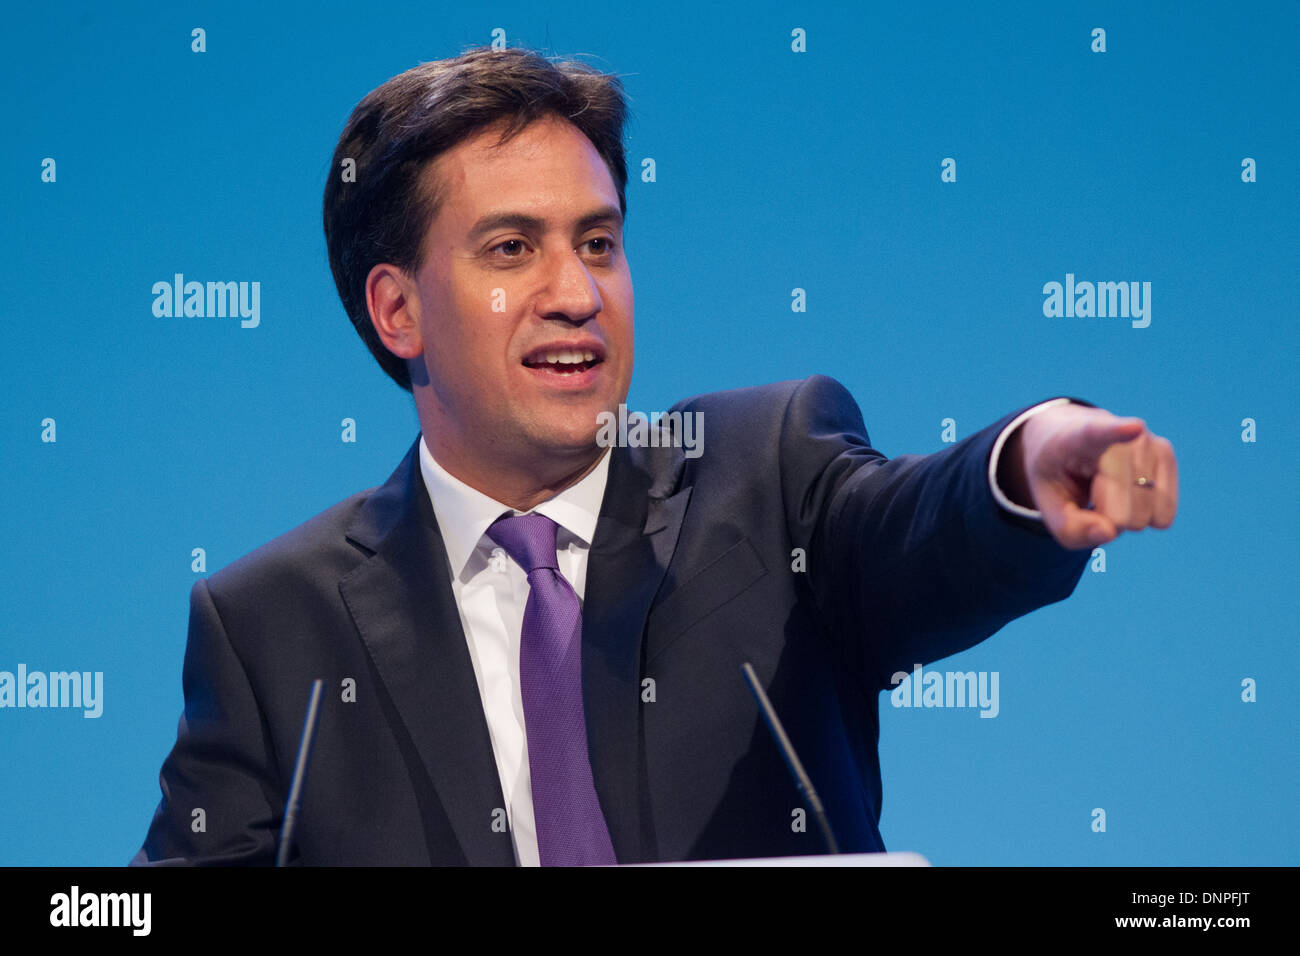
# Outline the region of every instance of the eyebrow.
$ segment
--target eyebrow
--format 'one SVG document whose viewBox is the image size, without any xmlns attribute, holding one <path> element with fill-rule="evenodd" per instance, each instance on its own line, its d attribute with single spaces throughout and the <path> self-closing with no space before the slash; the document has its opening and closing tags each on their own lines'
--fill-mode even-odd
<svg viewBox="0 0 1300 956">
<path fill-rule="evenodd" d="M 487 233 L 500 228 L 511 228 L 536 233 L 545 231 L 548 225 L 547 220 L 516 212 L 488 213 L 479 219 L 470 230 L 467 237 L 470 241 L 475 241 Z M 576 223 L 577 231 L 582 232 L 602 223 L 612 222 L 621 228 L 623 222 L 623 216 L 617 207 L 604 206 L 581 217 Z"/>
</svg>

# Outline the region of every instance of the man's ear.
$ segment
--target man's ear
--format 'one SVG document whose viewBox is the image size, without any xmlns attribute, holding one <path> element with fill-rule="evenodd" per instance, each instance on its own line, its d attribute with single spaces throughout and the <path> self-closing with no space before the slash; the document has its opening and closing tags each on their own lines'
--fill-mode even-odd
<svg viewBox="0 0 1300 956">
<path fill-rule="evenodd" d="M 385 346 L 396 355 L 409 360 L 423 355 L 423 341 L 419 323 L 420 307 L 417 287 L 413 278 L 403 270 L 389 263 L 381 263 L 374 266 L 368 274 L 365 286 L 367 306 L 376 333 Z"/>
</svg>

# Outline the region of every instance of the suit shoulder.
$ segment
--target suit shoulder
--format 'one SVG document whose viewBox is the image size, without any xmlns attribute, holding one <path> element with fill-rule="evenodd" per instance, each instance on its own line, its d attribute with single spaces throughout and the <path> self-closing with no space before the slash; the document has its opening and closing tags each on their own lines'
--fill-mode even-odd
<svg viewBox="0 0 1300 956">
<path fill-rule="evenodd" d="M 846 414 L 860 422 L 861 415 L 856 402 L 845 386 L 833 377 L 817 374 L 809 377 L 695 395 L 676 403 L 674 410 L 708 413 L 707 417 L 715 419 L 719 425 L 742 424 L 750 428 L 766 426 L 777 429 L 792 414 L 809 418 L 830 415 L 841 418 Z"/>
<path fill-rule="evenodd" d="M 336 571 L 341 575 L 361 560 L 366 553 L 347 540 L 347 530 L 366 501 L 378 490 L 377 486 L 353 494 L 261 545 L 210 575 L 207 586 L 215 592 L 232 594 L 250 590 L 262 591 L 287 585 L 308 576 L 320 576 L 323 572 Z"/>
<path fill-rule="evenodd" d="M 720 407 L 749 408 L 775 406 L 784 408 L 799 392 L 819 396 L 849 396 L 848 390 L 836 379 L 828 375 L 816 374 L 802 379 L 792 379 L 758 385 L 698 394 L 679 401 L 674 408 Z"/>
</svg>

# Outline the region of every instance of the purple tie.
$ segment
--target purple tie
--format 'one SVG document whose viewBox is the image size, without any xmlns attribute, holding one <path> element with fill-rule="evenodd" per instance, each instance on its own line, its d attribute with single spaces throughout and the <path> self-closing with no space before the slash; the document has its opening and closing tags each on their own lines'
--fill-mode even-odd
<svg viewBox="0 0 1300 956">
<path fill-rule="evenodd" d="M 523 618 L 520 657 L 521 690 L 540 863 L 544 866 L 609 865 L 617 863 L 594 785 L 588 751 L 581 683 L 581 611 L 579 598 L 557 567 L 557 524 L 542 514 L 532 513 L 518 516 L 503 516 L 487 529 L 488 537 L 503 548 L 525 570 L 530 587 Z"/>
</svg>

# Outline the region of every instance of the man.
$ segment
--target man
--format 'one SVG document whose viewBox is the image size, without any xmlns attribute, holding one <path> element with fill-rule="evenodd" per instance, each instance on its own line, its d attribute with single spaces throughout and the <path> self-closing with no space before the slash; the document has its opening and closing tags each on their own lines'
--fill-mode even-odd
<svg viewBox="0 0 1300 956">
<path fill-rule="evenodd" d="M 384 370 L 413 395 L 422 432 L 385 485 L 353 496 L 194 586 L 184 674 L 185 712 L 160 778 L 164 795 L 136 862 L 268 863 L 273 859 L 311 680 L 324 677 L 326 690 L 293 853 L 300 864 L 582 864 L 815 853 L 824 849 L 740 674 L 751 662 L 820 792 L 841 850 L 881 851 L 877 697 L 895 674 L 972 646 L 1017 616 L 1070 595 L 1093 547 L 1127 530 L 1169 526 L 1176 507 L 1176 464 L 1170 445 L 1142 424 L 1063 397 L 1025 407 L 937 454 L 886 459 L 870 446 L 859 410 L 842 386 L 824 377 L 701 396 L 673 409 L 708 425 L 702 454 L 687 454 L 682 415 L 665 415 L 652 446 L 599 442 L 602 421 L 626 399 L 633 367 L 633 290 L 622 242 L 626 179 L 621 88 L 615 78 L 518 50 L 477 50 L 403 73 L 366 96 L 353 113 L 336 149 L 324 214 L 332 270 L 348 315 Z"/>
</svg>

